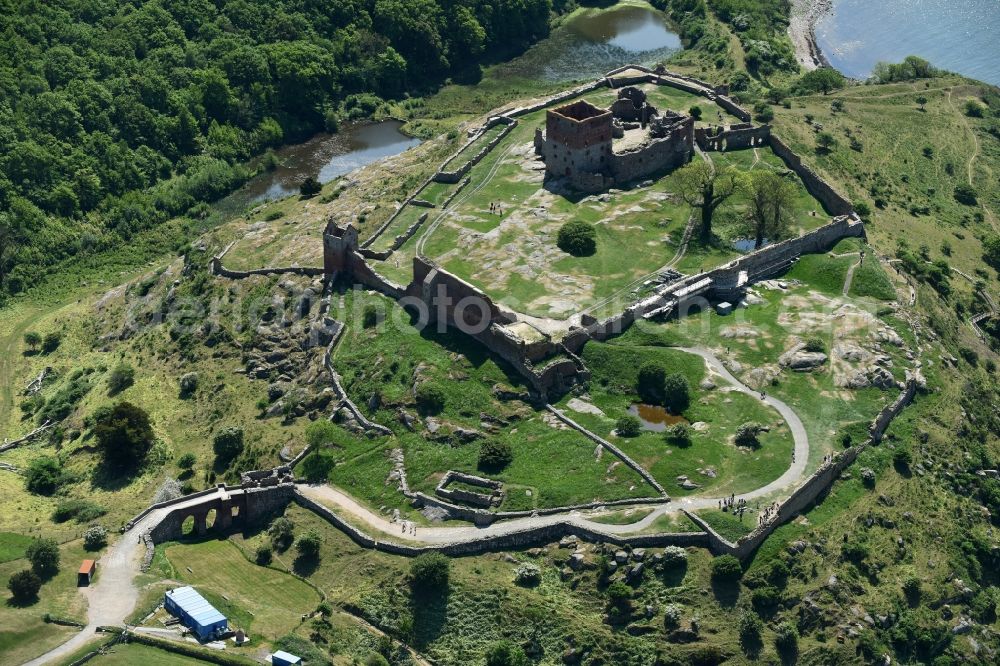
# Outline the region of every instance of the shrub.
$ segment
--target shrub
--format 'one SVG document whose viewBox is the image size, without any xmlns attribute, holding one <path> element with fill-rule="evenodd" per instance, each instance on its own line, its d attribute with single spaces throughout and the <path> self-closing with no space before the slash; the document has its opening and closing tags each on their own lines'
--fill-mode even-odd
<svg viewBox="0 0 1000 666">
<path fill-rule="evenodd" d="M 904 471 L 909 469 L 912 462 L 912 453 L 909 447 L 900 445 L 893 453 L 893 464 L 899 469 Z"/>
<path fill-rule="evenodd" d="M 836 99 L 831 102 L 831 111 L 836 112 L 840 112 L 844 111 L 845 105 L 843 99 Z"/>
<path fill-rule="evenodd" d="M 371 653 L 362 661 L 363 666 L 391 666 L 387 659 L 382 655 L 378 653 Z"/>
<path fill-rule="evenodd" d="M 760 644 L 763 627 L 763 623 L 760 617 L 752 611 L 744 610 L 740 615 L 737 621 L 737 627 L 741 645 L 746 649 Z"/>
<path fill-rule="evenodd" d="M 446 395 L 444 389 L 435 383 L 431 382 L 424 382 L 417 387 L 415 397 L 417 407 L 422 413 L 432 415 L 440 413 L 443 410 L 446 403 Z"/>
<path fill-rule="evenodd" d="M 760 443 L 758 436 L 763 429 L 761 424 L 754 422 L 747 422 L 740 425 L 737 429 L 735 437 L 735 443 L 739 446 L 754 448 L 758 447 Z"/>
<path fill-rule="evenodd" d="M 516 645 L 509 641 L 505 640 L 501 640 L 488 647 L 485 654 L 485 666 L 527 666 L 531 663 L 521 647 Z"/>
<path fill-rule="evenodd" d="M 970 99 L 965 102 L 964 107 L 964 112 L 966 116 L 977 118 L 982 118 L 984 114 L 984 108 L 979 102 Z"/>
<path fill-rule="evenodd" d="M 243 450 L 245 445 L 244 440 L 244 432 L 242 428 L 238 426 L 227 426 L 218 431 L 214 436 L 213 441 L 213 450 L 217 457 L 224 461 L 230 461 L 240 454 Z"/>
<path fill-rule="evenodd" d="M 1000 270 L 1000 234 L 988 234 L 983 240 L 983 258 L 986 263 L 995 269 Z"/>
<path fill-rule="evenodd" d="M 720 648 L 715 645 L 703 645 L 695 648 L 689 655 L 689 663 L 693 666 L 716 666 L 723 662 L 723 656 Z"/>
<path fill-rule="evenodd" d="M 837 141 L 831 133 L 827 132 L 821 132 L 816 136 L 817 148 L 820 152 L 828 152 L 836 146 Z"/>
<path fill-rule="evenodd" d="M 590 256 L 596 252 L 596 228 L 589 223 L 582 220 L 570 220 L 559 229 L 557 237 L 557 246 L 565 252 L 574 256 Z"/>
<path fill-rule="evenodd" d="M 700 120 L 702 117 L 702 109 L 698 105 L 694 105 L 689 108 L 689 114 L 696 120 Z"/>
<path fill-rule="evenodd" d="M 448 586 L 450 567 L 450 560 L 444 555 L 437 552 L 431 552 L 422 554 L 413 559 L 410 565 L 411 582 L 414 588 L 423 591 L 430 591 L 443 589 Z"/>
<path fill-rule="evenodd" d="M 328 451 L 313 451 L 303 459 L 301 468 L 303 476 L 311 483 L 315 483 L 325 481 L 328 477 L 330 472 L 336 464 L 333 455 Z"/>
<path fill-rule="evenodd" d="M 654 362 L 648 362 L 639 368 L 637 379 L 636 390 L 642 401 L 649 404 L 662 404 L 665 397 L 665 390 L 666 370 L 661 364 Z"/>
<path fill-rule="evenodd" d="M 108 391 L 109 395 L 115 395 L 125 390 L 134 384 L 135 376 L 135 369 L 130 365 L 123 362 L 114 367 L 108 377 Z"/>
<path fill-rule="evenodd" d="M 642 430 L 642 426 L 641 422 L 637 417 L 630 415 L 625 415 L 618 419 L 615 430 L 619 436 L 629 438 L 638 436 Z"/>
<path fill-rule="evenodd" d="M 515 572 L 515 582 L 519 585 L 530 587 L 536 586 L 541 583 L 542 575 L 540 567 L 530 562 L 526 562 L 519 565 Z"/>
<path fill-rule="evenodd" d="M 50 332 L 45 335 L 42 341 L 42 353 L 49 354 L 55 351 L 60 346 L 62 339 L 62 334 L 59 332 Z"/>
<path fill-rule="evenodd" d="M 188 470 L 192 469 L 196 462 L 196 458 L 195 454 L 188 452 L 190 453 L 186 453 L 179 458 L 177 462 L 177 466 L 181 469 Z"/>
<path fill-rule="evenodd" d="M 664 406 L 673 414 L 680 414 L 690 406 L 690 388 L 686 377 L 679 373 L 673 373 L 666 376 L 664 382 Z"/>
<path fill-rule="evenodd" d="M 103 526 L 95 525 L 89 528 L 85 531 L 83 536 L 85 549 L 89 551 L 96 551 L 101 549 L 107 545 L 107 531 Z"/>
<path fill-rule="evenodd" d="M 857 564 L 867 559 L 869 552 L 868 547 L 863 543 L 856 541 L 849 541 L 842 544 L 841 549 L 841 555 L 844 560 Z"/>
<path fill-rule="evenodd" d="M 40 576 L 47 577 L 55 575 L 59 571 L 60 553 L 58 544 L 55 540 L 46 538 L 37 538 L 28 547 L 25 554 L 26 558 L 31 562 L 33 571 Z"/>
<path fill-rule="evenodd" d="M 481 469 L 488 470 L 497 471 L 502 469 L 512 462 L 513 458 L 513 451 L 511 445 L 505 441 L 494 439 L 486 439 L 480 445 L 478 465 Z"/>
<path fill-rule="evenodd" d="M 92 431 L 107 463 L 117 466 L 129 466 L 143 461 L 155 441 L 155 437 L 148 414 L 141 408 L 128 402 L 120 402 L 109 410 L 99 410 L 95 414 L 95 424 Z"/>
<path fill-rule="evenodd" d="M 822 339 L 813 335 L 805 341 L 805 350 L 809 352 L 822 353 L 826 351 L 825 345 Z"/>
<path fill-rule="evenodd" d="M 663 558 L 663 564 L 665 568 L 675 568 L 683 565 L 687 562 L 688 554 L 684 548 L 676 546 L 665 546 L 662 556 Z"/>
<path fill-rule="evenodd" d="M 679 626 L 682 618 L 682 609 L 678 606 L 674 604 L 668 604 L 664 610 L 664 626 L 668 629 L 672 629 Z"/>
<path fill-rule="evenodd" d="M 712 561 L 711 568 L 711 574 L 713 579 L 724 581 L 733 581 L 738 579 L 742 576 L 743 572 L 742 566 L 740 562 L 735 556 L 726 554 L 716 558 Z"/>
<path fill-rule="evenodd" d="M 322 540 L 319 534 L 314 530 L 309 530 L 295 541 L 296 549 L 300 557 L 314 559 L 318 557 Z"/>
<path fill-rule="evenodd" d="M 272 546 L 268 543 L 260 543 L 255 550 L 255 561 L 258 565 L 265 566 L 269 565 L 272 561 L 273 557 Z"/>
<path fill-rule="evenodd" d="M 275 549 L 281 552 L 285 551 L 292 543 L 294 534 L 294 524 L 288 518 L 280 517 L 274 520 L 268 530 L 268 534 Z"/>
<path fill-rule="evenodd" d="M 107 513 L 106 509 L 99 505 L 88 500 L 78 499 L 60 501 L 56 506 L 51 516 L 52 522 L 61 523 L 73 519 L 78 523 L 86 523 L 94 521 Z"/>
<path fill-rule="evenodd" d="M 954 197 L 956 201 L 964 205 L 973 206 L 978 205 L 977 193 L 975 189 L 967 183 L 958 184 L 954 189 Z"/>
<path fill-rule="evenodd" d="M 36 598 L 41 587 L 42 582 L 38 575 L 31 570 L 23 570 L 13 574 L 8 581 L 7 586 L 16 601 L 22 603 L 28 602 Z"/>
<path fill-rule="evenodd" d="M 36 332 L 32 331 L 24 333 L 23 339 L 24 343 L 33 351 L 37 350 L 37 349 L 42 342 L 42 336 Z"/>
<path fill-rule="evenodd" d="M 42 456 L 33 460 L 25 473 L 25 483 L 27 491 L 41 495 L 52 495 L 64 481 L 64 476 L 60 462 L 56 459 L 48 456 Z"/>
<path fill-rule="evenodd" d="M 796 626 L 792 623 L 787 621 L 781 623 L 776 629 L 774 641 L 775 646 L 779 653 L 786 654 L 791 654 L 796 653 L 799 636 Z"/>
<path fill-rule="evenodd" d="M 190 372 L 183 375 L 180 380 L 180 397 L 183 398 L 189 397 L 194 394 L 197 389 L 199 377 L 197 372 Z"/>
<path fill-rule="evenodd" d="M 755 611 L 762 615 L 766 615 L 775 611 L 782 601 L 781 592 L 774 587 L 768 585 L 754 590 L 751 596 L 751 603 Z"/>
<path fill-rule="evenodd" d="M 311 197 L 319 194 L 322 190 L 322 185 L 314 176 L 308 176 L 300 185 L 300 194 L 304 197 Z"/>
<path fill-rule="evenodd" d="M 904 580 L 903 585 L 903 591 L 907 598 L 915 600 L 920 598 L 921 592 L 921 579 L 914 575 L 911 575 Z"/>
<path fill-rule="evenodd" d="M 677 423 L 668 427 L 664 432 L 664 439 L 670 444 L 681 447 L 686 447 L 691 444 L 692 430 L 686 423 Z"/>
<path fill-rule="evenodd" d="M 375 305 L 369 304 L 364 307 L 362 318 L 362 327 L 366 329 L 374 327 L 378 324 L 379 317 L 378 316 L 378 310 Z"/>
<path fill-rule="evenodd" d="M 632 589 L 625 583 L 621 581 L 615 581 L 608 586 L 607 590 L 608 602 L 612 607 L 624 610 L 630 607 L 632 595 Z"/>
</svg>

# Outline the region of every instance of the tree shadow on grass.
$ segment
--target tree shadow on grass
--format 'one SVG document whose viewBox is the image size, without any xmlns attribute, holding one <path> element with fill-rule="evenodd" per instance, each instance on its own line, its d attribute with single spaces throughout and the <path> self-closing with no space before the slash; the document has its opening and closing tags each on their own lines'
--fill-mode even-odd
<svg viewBox="0 0 1000 666">
<path fill-rule="evenodd" d="M 4 603 L 8 608 L 19 609 L 23 609 L 32 607 L 40 601 L 39 595 L 35 595 L 28 599 L 18 599 L 11 597 Z"/>
<path fill-rule="evenodd" d="M 440 636 L 447 622 L 447 608 L 450 592 L 447 588 L 439 591 L 434 590 L 424 591 L 413 590 L 410 601 L 410 608 L 413 619 L 413 634 L 414 644 L 418 647 L 423 647 L 431 643 Z"/>
<path fill-rule="evenodd" d="M 295 574 L 304 578 L 310 577 L 318 568 L 321 561 L 319 557 L 298 555 L 292 563 L 292 569 Z"/>
<path fill-rule="evenodd" d="M 688 566 L 686 562 L 675 566 L 665 568 L 663 575 L 663 582 L 666 587 L 679 587 L 681 586 L 686 575 Z"/>
<path fill-rule="evenodd" d="M 720 606 L 727 609 L 735 607 L 739 599 L 740 593 L 740 586 L 738 581 L 721 579 L 713 579 L 711 584 L 713 593 Z"/>
<path fill-rule="evenodd" d="M 139 466 L 124 464 L 103 459 L 93 469 L 91 480 L 91 488 L 98 489 L 111 492 L 121 490 L 130 485 L 134 478 L 140 471 Z"/>
</svg>

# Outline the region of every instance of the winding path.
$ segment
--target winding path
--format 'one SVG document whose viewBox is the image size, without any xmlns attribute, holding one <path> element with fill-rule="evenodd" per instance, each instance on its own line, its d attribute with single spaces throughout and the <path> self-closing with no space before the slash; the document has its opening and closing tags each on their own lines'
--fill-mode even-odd
<svg viewBox="0 0 1000 666">
<path fill-rule="evenodd" d="M 566 522 L 607 534 L 625 534 L 639 532 L 647 528 L 661 515 L 676 512 L 681 509 L 696 510 L 717 507 L 720 497 L 692 496 L 673 499 L 669 504 L 658 505 L 647 515 L 637 522 L 617 525 L 593 522 L 582 511 L 541 516 L 532 516 L 498 522 L 485 527 L 468 526 L 456 527 L 417 527 L 415 535 L 403 530 L 403 524 L 390 522 L 383 516 L 372 511 L 344 492 L 327 485 L 299 486 L 300 492 L 323 505 L 343 511 L 369 528 L 390 536 L 395 540 L 433 544 L 455 543 L 483 537 L 503 535 L 522 530 Z M 794 461 L 782 475 L 773 481 L 752 491 L 738 494 L 743 499 L 757 499 L 790 489 L 805 476 L 810 448 L 807 432 L 799 417 L 786 403 L 768 394 L 762 401 L 776 410 L 788 424 L 794 443 Z M 682 348 L 675 349 L 702 357 L 710 369 L 730 384 L 729 390 L 759 398 L 759 392 L 747 386 L 734 377 L 712 351 L 702 348 Z"/>
<path fill-rule="evenodd" d="M 637 522 L 625 524 L 607 524 L 595 522 L 579 511 L 542 516 L 538 515 L 498 522 L 484 527 L 468 525 L 456 527 L 416 527 L 414 535 L 408 528 L 410 523 L 391 522 L 339 489 L 325 485 L 299 485 L 298 490 L 305 496 L 329 508 L 345 513 L 368 529 L 397 541 L 439 545 L 462 542 L 567 522 L 607 536 L 640 532 L 652 526 L 660 516 L 683 509 L 696 510 L 716 507 L 720 498 L 703 496 L 684 497 L 659 505 Z M 118 539 L 98 562 L 98 577 L 94 584 L 81 590 L 89 602 L 88 622 L 85 628 L 61 645 L 28 662 L 25 666 L 40 666 L 65 658 L 91 641 L 98 626 L 123 624 L 138 603 L 139 591 L 133 582 L 145 550 L 137 538 L 156 524 L 170 511 L 207 501 L 204 495 L 187 501 L 151 511 Z M 788 424 L 794 440 L 794 461 L 780 477 L 762 487 L 738 496 L 747 500 L 765 497 L 791 488 L 805 475 L 809 453 L 809 440 L 801 420 L 787 404 L 770 395 L 762 400 L 777 411 Z M 703 348 L 676 348 L 681 351 L 700 356 L 711 370 L 731 385 L 728 389 L 759 398 L 759 392 L 747 386 L 734 377 L 713 352 Z"/>
<path fill-rule="evenodd" d="M 152 511 L 145 516 L 129 531 L 123 534 L 119 538 L 98 561 L 98 572 L 96 582 L 80 591 L 88 600 L 88 624 L 77 634 L 64 643 L 25 664 L 25 666 L 38 666 L 55 662 L 72 654 L 94 639 L 97 626 L 121 626 L 134 610 L 139 600 L 139 591 L 133 580 L 139 570 L 145 548 L 139 541 L 139 536 L 159 522 L 169 512 L 186 506 L 200 504 L 206 500 L 204 495 L 190 500 Z"/>
</svg>

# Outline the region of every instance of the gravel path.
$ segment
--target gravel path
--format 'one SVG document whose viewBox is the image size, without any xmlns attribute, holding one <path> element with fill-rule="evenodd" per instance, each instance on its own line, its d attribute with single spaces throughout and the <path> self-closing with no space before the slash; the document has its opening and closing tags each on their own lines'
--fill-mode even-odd
<svg viewBox="0 0 1000 666">
<path fill-rule="evenodd" d="M 430 527 L 416 526 L 416 534 L 412 534 L 408 524 L 394 523 L 367 508 L 345 493 L 327 485 L 299 486 L 300 492 L 323 505 L 345 512 L 365 526 L 401 542 L 432 544 L 443 544 L 461 542 L 486 536 L 497 536 L 532 528 L 566 522 L 610 535 L 634 533 L 646 529 L 661 515 L 677 512 L 681 509 L 696 510 L 716 507 L 721 498 L 704 496 L 676 498 L 667 504 L 656 505 L 653 511 L 637 522 L 619 525 L 598 523 L 591 520 L 581 511 L 552 515 L 527 517 L 503 521 L 484 527 L 469 526 L 455 527 L 434 526 Z M 795 412 L 783 401 L 768 395 L 762 400 L 777 411 L 787 423 L 793 436 L 795 456 L 789 468 L 778 478 L 762 487 L 738 496 L 744 499 L 757 499 L 792 488 L 805 474 L 810 450 L 808 436 L 803 424 Z M 711 351 L 703 348 L 676 348 L 682 351 L 702 357 L 710 368 L 731 385 L 729 389 L 759 398 L 759 392 L 747 386 L 734 377 Z"/>
<path fill-rule="evenodd" d="M 413 535 L 409 523 L 394 523 L 363 505 L 346 493 L 327 485 L 301 485 L 298 490 L 314 501 L 346 513 L 369 530 L 397 541 L 438 545 L 507 534 L 531 528 L 564 523 L 581 526 L 600 533 L 616 535 L 640 532 L 651 526 L 659 516 L 682 509 L 693 510 L 717 507 L 720 497 L 685 497 L 654 507 L 653 511 L 636 522 L 618 525 L 593 522 L 581 511 L 545 516 L 532 516 L 495 523 L 489 526 L 433 527 L 417 526 Z M 93 639 L 96 628 L 102 625 L 122 625 L 135 608 L 140 594 L 134 583 L 144 550 L 137 538 L 174 509 L 203 502 L 207 499 L 203 496 L 166 508 L 154 510 L 120 538 L 98 562 L 98 577 L 94 584 L 81 590 L 89 602 L 88 625 L 68 641 L 39 657 L 28 662 L 25 666 L 38 666 L 55 662 L 80 649 Z M 804 476 L 809 453 L 808 437 L 802 422 L 789 406 L 772 396 L 766 396 L 763 401 L 778 411 L 788 424 L 794 439 L 794 462 L 779 478 L 762 487 L 738 496 L 746 500 L 764 497 L 790 488 Z M 711 351 L 703 348 L 677 348 L 681 351 L 701 356 L 712 370 L 730 384 L 729 390 L 759 397 L 759 392 L 748 387 L 734 377 Z"/>
<path fill-rule="evenodd" d="M 152 511 L 129 531 L 123 534 L 98 561 L 97 579 L 91 586 L 79 590 L 88 599 L 88 623 L 80 632 L 61 645 L 26 663 L 25 666 L 40 666 L 44 664 L 54 663 L 80 649 L 93 639 L 97 626 L 122 625 L 138 604 L 139 592 L 134 583 L 134 578 L 139 571 L 145 548 L 139 541 L 139 535 L 159 522 L 169 511 L 191 504 L 197 504 L 205 501 L 205 495 L 189 501 Z"/>
</svg>

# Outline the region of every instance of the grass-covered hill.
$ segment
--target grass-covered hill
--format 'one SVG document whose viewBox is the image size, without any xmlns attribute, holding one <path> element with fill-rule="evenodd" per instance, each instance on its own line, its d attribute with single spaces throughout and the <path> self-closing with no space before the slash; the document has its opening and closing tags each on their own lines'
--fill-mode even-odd
<svg viewBox="0 0 1000 666">
<path fill-rule="evenodd" d="M 895 375 L 919 362 L 929 386 L 894 423 L 882 444 L 865 452 L 818 504 L 776 531 L 742 569 L 718 572 L 708 551 L 692 548 L 649 566 L 626 586 L 611 574 L 614 549 L 585 545 L 582 567 L 569 568 L 573 544 L 452 560 L 446 588 L 420 589 L 410 560 L 361 549 L 315 515 L 295 506 L 287 511 L 296 538 L 313 531 L 321 538 L 318 560 L 301 560 L 262 531 L 159 547 L 135 621 L 154 606 L 167 579 L 195 585 L 251 632 L 253 648 L 282 646 L 317 663 L 409 663 L 479 664 L 504 645 L 516 664 L 700 664 L 997 663 L 1000 481 L 984 471 L 1000 468 L 1000 389 L 994 339 L 980 337 L 968 316 L 989 311 L 998 295 L 1000 187 L 1000 104 L 994 89 L 960 77 L 907 66 L 883 70 L 887 82 L 849 86 L 832 76 L 830 95 L 781 66 L 745 71 L 746 46 L 783 38 L 780 10 L 713 1 L 670 4 L 676 16 L 705 31 L 677 60 L 684 71 L 741 84 L 740 98 L 810 165 L 857 203 L 875 254 L 847 280 L 856 244 L 802 261 L 786 276 L 800 305 L 786 308 L 776 291 L 748 319 L 768 335 L 736 340 L 660 324 L 653 333 L 584 348 L 597 382 L 589 398 L 611 416 L 631 403 L 629 374 L 643 353 L 682 363 L 667 344 L 725 346 L 755 367 L 774 356 L 788 331 L 775 325 L 809 303 L 851 298 L 898 331 L 907 347 L 888 351 Z M 388 481 L 393 470 L 392 449 L 404 449 L 413 486 L 429 492 L 445 468 L 476 469 L 476 449 L 446 438 L 451 428 L 482 428 L 482 411 L 503 416 L 498 430 L 514 444 L 515 460 L 502 474 L 519 492 L 506 500 L 517 509 L 566 501 L 646 494 L 638 481 L 519 402 L 497 397 L 524 389 L 503 364 L 452 336 L 409 337 L 406 327 L 389 336 L 359 325 L 348 329 L 335 358 L 349 392 L 363 407 L 378 393 L 374 418 L 398 431 L 394 438 L 368 438 L 340 425 L 315 429 L 327 412 L 321 347 L 301 348 L 300 299 L 313 280 L 259 277 L 237 282 L 210 279 L 205 269 L 211 254 L 254 227 L 262 241 L 231 260 L 248 269 L 277 257 L 317 264 L 320 226 L 328 215 L 365 215 L 370 229 L 453 148 L 466 123 L 513 99 L 541 93 L 543 84 L 506 81 L 488 69 L 480 85 L 451 84 L 427 99 L 413 120 L 443 135 L 411 152 L 327 185 L 317 198 L 275 201 L 247 214 L 212 210 L 207 217 L 175 217 L 172 208 L 157 209 L 158 227 L 133 227 L 126 247 L 102 240 L 55 275 L 40 277 L 48 256 L 20 243 L 15 270 L 41 281 L 0 308 L 0 437 L 15 439 L 52 417 L 58 424 L 43 439 L 0 455 L 0 505 L 0 663 L 19 663 L 67 639 L 75 630 L 42 619 L 83 619 L 86 601 L 75 589 L 75 563 L 88 556 L 82 534 L 94 522 L 113 532 L 169 482 L 187 491 L 234 479 L 241 469 L 272 465 L 315 435 L 328 448 L 329 478 L 364 504 L 426 524 Z M 291 16 L 279 26 L 315 45 L 332 35 L 376 39 L 309 9 L 336 3 L 134 3 L 32 4 L 33 12 L 4 11 L 9 37 L 1 48 L 45 55 L 61 44 L 85 62 L 90 83 L 103 85 L 120 62 L 167 63 L 168 101 L 196 94 L 195 71 L 223 65 L 206 46 L 220 39 L 268 53 L 278 42 L 263 29 L 246 35 L 229 13 Z M 802 412 L 820 455 L 835 450 L 891 396 L 872 388 L 850 394 L 826 377 L 784 376 L 773 391 Z M 71 215 L 48 211 L 25 179 L 0 187 L 33 241 L 51 243 L 50 231 L 68 229 L 72 238 L 109 239 L 104 214 L 141 196 L 110 194 L 92 210 Z M 107 465 L 101 432 L 110 407 L 125 400 L 149 415 L 150 447 L 142 463 L 126 469 Z M 9 81 L 1 141 L 27 142 L 31 118 L 17 105 L 37 96 L 70 92 L 20 63 Z M 58 540 L 63 565 L 30 603 L 14 603 L 5 586 L 14 574 L 29 567 L 25 551 L 38 535 Z M 412 387 L 417 378 L 445 387 L 439 441 L 406 431 L 398 410 L 416 411 Z M 163 18 L 145 35 L 174 34 L 186 45 L 178 52 L 119 45 L 103 56 L 89 33 L 122 35 L 145 11 Z M 659 478 L 671 484 L 681 465 L 707 464 L 697 449 L 711 431 L 674 453 L 649 433 L 625 444 L 646 460 L 660 459 Z M 134 643 L 91 663 L 202 663 Z M 334 314 L 371 305 L 405 322 L 405 315 L 379 295 L 346 293 L 334 295 Z M 775 430 L 755 456 L 774 469 L 742 469 L 742 474 L 777 473 L 788 442 Z M 170 163 L 231 165 L 198 118 L 205 155 Z M 710 422 L 714 402 L 727 396 L 698 389 L 693 415 Z M 747 527 L 718 512 L 705 518 L 735 538 Z M 609 513 L 603 521 L 626 524 L 646 515 L 639 509 Z M 80 153 L 75 142 L 34 137 L 38 146 Z M 690 531 L 684 519 L 662 518 L 649 529 Z M 610 438 L 614 418 L 579 416 Z M 22 391 L 46 367 L 52 369 L 37 397 Z M 111 143 L 138 155 L 151 153 L 119 136 Z M 328 104 L 342 114 L 348 78 Z M 227 452 L 231 425 L 240 428 L 242 445 Z M 355 23 L 383 3 L 358 3 Z M 272 558 L 266 570 L 257 563 L 262 546 Z M 698 386 L 702 367 L 682 368 Z M 126 131 L 111 115 L 105 133 Z M 241 101 L 254 93 L 229 83 Z M 527 10 L 530 3 L 493 3 Z M 718 463 L 723 475 L 739 465 Z"/>
</svg>

